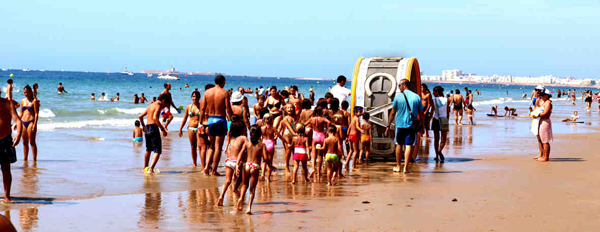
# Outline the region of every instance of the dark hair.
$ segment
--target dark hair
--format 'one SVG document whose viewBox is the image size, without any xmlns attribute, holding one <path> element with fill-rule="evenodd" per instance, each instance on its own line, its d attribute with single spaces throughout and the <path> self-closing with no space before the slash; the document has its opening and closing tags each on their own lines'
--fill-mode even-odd
<svg viewBox="0 0 600 232">
<path fill-rule="evenodd" d="M 312 102 L 308 99 L 304 99 L 301 104 L 301 108 L 306 110 L 310 110 L 312 106 Z"/>
<path fill-rule="evenodd" d="M 261 108 L 259 112 L 259 115 L 260 119 L 263 119 L 264 115 L 268 113 L 269 113 L 269 109 L 265 107 L 263 108 Z"/>
<path fill-rule="evenodd" d="M 275 86 L 273 86 L 269 89 L 272 90 L 277 90 L 277 87 Z"/>
<path fill-rule="evenodd" d="M 449 92 L 452 94 L 454 94 L 454 91 L 452 90 Z"/>
<path fill-rule="evenodd" d="M 158 101 L 162 101 L 167 104 L 170 104 L 168 95 L 166 94 L 160 94 L 158 97 Z"/>
<path fill-rule="evenodd" d="M 59 85 L 62 85 L 62 82 L 60 82 Z"/>
<path fill-rule="evenodd" d="M 37 82 L 36 84 L 35 82 L 32 87 L 35 88 L 39 87 L 38 86 Z"/>
<path fill-rule="evenodd" d="M 153 97 L 153 101 L 156 101 L 158 99 L 155 97 Z"/>
<path fill-rule="evenodd" d="M 164 83 L 164 88 L 167 88 L 169 83 Z"/>
<path fill-rule="evenodd" d="M 508 109 L 509 109 L 506 105 L 504 109 L 508 111 Z"/>
<path fill-rule="evenodd" d="M 343 102 L 342 100 L 341 106 L 343 110 L 347 110 L 349 106 L 349 105 L 348 101 L 344 100 Z"/>
<path fill-rule="evenodd" d="M 328 108 L 327 106 L 327 102 L 324 98 L 320 98 L 317 102 L 317 106 L 321 106 L 323 109 L 327 109 Z"/>
<path fill-rule="evenodd" d="M 262 132 L 260 127 L 256 124 L 255 124 L 251 126 L 250 131 L 250 139 L 252 144 L 254 145 L 258 144 L 262 136 Z"/>
<path fill-rule="evenodd" d="M 103 95 L 105 95 L 104 91 L 102 94 Z"/>
<path fill-rule="evenodd" d="M 213 84 L 208 84 L 206 85 L 205 86 L 205 91 L 214 87 L 216 86 Z"/>
<path fill-rule="evenodd" d="M 264 100 L 264 96 L 262 95 L 258 95 L 257 99 L 257 103 L 259 100 Z"/>
<path fill-rule="evenodd" d="M 289 92 L 286 90 L 282 90 L 280 93 L 280 95 L 284 97 L 284 98 L 288 98 L 289 96 Z"/>
<path fill-rule="evenodd" d="M 366 112 L 365 112 L 362 117 L 364 118 L 362 119 L 369 120 L 370 118 L 370 113 Z"/>
<path fill-rule="evenodd" d="M 136 127 L 139 127 L 140 125 L 140 121 L 138 120 L 136 120 L 134 124 L 135 124 Z"/>
<path fill-rule="evenodd" d="M 24 90 L 30 90 L 28 91 L 32 92 L 32 88 L 28 85 L 27 84 L 24 88 Z"/>
<path fill-rule="evenodd" d="M 333 94 L 331 92 L 327 92 L 324 96 L 326 98 L 333 98 Z"/>
<path fill-rule="evenodd" d="M 144 95 L 144 93 L 141 93 L 141 95 Z"/>
<path fill-rule="evenodd" d="M 337 130 L 337 127 L 333 125 L 330 125 L 328 128 L 327 132 L 334 134 Z"/>
<path fill-rule="evenodd" d="M 222 75 L 220 74 L 216 76 L 214 82 L 215 80 L 215 84 L 220 85 L 225 83 L 225 77 Z"/>
<path fill-rule="evenodd" d="M 119 95 L 119 93 L 116 93 L 116 95 Z"/>
<path fill-rule="evenodd" d="M 337 83 L 341 83 L 345 81 L 346 81 L 346 77 L 342 75 L 341 75 L 337 77 Z"/>
<path fill-rule="evenodd" d="M 13 82 L 13 80 L 12 79 L 8 79 L 7 82 L 8 84 L 12 84 Z"/>
<path fill-rule="evenodd" d="M 322 116 L 323 114 L 323 107 L 319 106 L 317 106 L 313 111 L 312 117 L 313 116 Z"/>
<path fill-rule="evenodd" d="M 460 94 L 460 90 L 456 89 L 455 92 L 455 94 Z"/>
<path fill-rule="evenodd" d="M 290 89 L 296 91 L 298 91 L 298 87 L 296 85 L 292 85 L 291 87 L 290 85 Z"/>
<path fill-rule="evenodd" d="M 200 97 L 200 92 L 198 91 L 193 91 L 191 95 L 193 97 L 195 94 L 196 96 L 197 97 L 195 98 L 200 99 L 201 95 Z"/>
<path fill-rule="evenodd" d="M 330 107 L 333 112 L 334 110 L 334 112 L 339 110 L 340 102 L 339 104 L 339 99 L 335 98 L 333 98 L 330 103 Z"/>
<path fill-rule="evenodd" d="M 442 87 L 438 85 L 437 87 L 436 85 L 433 89 L 433 92 L 437 93 L 439 96 L 443 96 L 444 89 L 442 88 L 444 87 Z"/>
<path fill-rule="evenodd" d="M 96 95 L 94 94 L 96 93 L 91 93 L 92 96 Z"/>
<path fill-rule="evenodd" d="M 239 115 L 233 115 L 229 130 L 229 135 L 232 137 L 237 137 L 245 134 L 245 125 L 242 119 Z"/>
</svg>

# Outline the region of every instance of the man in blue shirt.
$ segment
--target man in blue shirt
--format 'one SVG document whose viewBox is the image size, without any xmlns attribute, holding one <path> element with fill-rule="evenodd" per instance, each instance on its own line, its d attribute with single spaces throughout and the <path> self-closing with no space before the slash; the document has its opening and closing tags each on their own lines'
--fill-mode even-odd
<svg viewBox="0 0 600 232">
<path fill-rule="evenodd" d="M 394 169 L 395 172 L 399 172 L 401 167 L 402 152 L 404 152 L 405 162 L 403 172 L 409 174 L 408 165 L 415 143 L 416 135 L 420 128 L 414 128 L 418 125 L 413 125 L 415 120 L 418 118 L 423 118 L 423 107 L 421 97 L 417 94 L 409 90 L 410 83 L 407 79 L 402 79 L 399 84 L 399 88 L 401 93 L 396 95 L 393 102 L 393 106 L 389 118 L 388 127 L 385 134 L 388 135 L 392 122 L 395 122 L 395 144 L 397 145 L 395 150 L 397 162 L 397 165 Z"/>
</svg>

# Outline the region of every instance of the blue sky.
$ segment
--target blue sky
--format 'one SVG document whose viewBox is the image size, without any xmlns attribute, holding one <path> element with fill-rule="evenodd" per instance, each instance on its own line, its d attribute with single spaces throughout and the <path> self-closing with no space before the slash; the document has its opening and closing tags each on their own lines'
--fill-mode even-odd
<svg viewBox="0 0 600 232">
<path fill-rule="evenodd" d="M 460 69 L 464 72 L 486 75 L 496 74 L 526 76 L 552 75 L 582 78 L 600 78 L 599 56 L 600 52 L 600 2 L 569 3 L 549 1 L 378 1 L 305 1 L 57 1 L 4 1 L 0 10 L 0 68 L 23 68 L 57 70 L 120 71 L 126 65 L 133 71 L 139 72 L 143 69 L 168 69 L 172 61 L 179 70 L 270 76 L 331 78 L 340 74 L 351 75 L 356 59 L 361 56 L 416 56 L 425 74 L 438 75 L 445 69 Z"/>
</svg>

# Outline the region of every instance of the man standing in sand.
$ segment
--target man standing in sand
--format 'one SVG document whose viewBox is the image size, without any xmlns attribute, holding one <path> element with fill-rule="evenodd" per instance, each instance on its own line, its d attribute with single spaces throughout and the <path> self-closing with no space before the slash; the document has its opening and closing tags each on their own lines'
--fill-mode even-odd
<svg viewBox="0 0 600 232">
<path fill-rule="evenodd" d="M 3 176 L 4 189 L 5 193 L 5 202 L 11 202 L 10 193 L 12 178 L 10 167 L 10 164 L 17 162 L 15 146 L 19 144 L 21 136 L 22 127 L 22 123 L 12 103 L 8 100 L 2 99 L 0 97 L 0 163 Z M 17 134 L 14 140 L 11 136 L 11 118 L 16 124 L 17 130 Z"/>
<path fill-rule="evenodd" d="M 207 164 L 203 172 L 208 175 L 210 174 L 220 176 L 217 169 L 221 156 L 221 152 L 227 131 L 227 119 L 231 120 L 233 113 L 230 102 L 228 91 L 223 89 L 225 85 L 225 77 L 219 74 L 215 78 L 215 82 L 216 86 L 205 91 L 205 95 L 201 103 L 201 108 L 205 113 L 201 115 L 199 121 L 203 122 L 205 116 L 208 116 L 208 132 L 210 144 L 210 148 L 207 154 Z"/>
<path fill-rule="evenodd" d="M 346 83 L 346 77 L 342 75 L 339 75 L 337 79 L 337 84 L 333 87 L 332 87 L 330 91 L 333 96 L 333 97 L 338 99 L 340 103 L 344 101 L 346 101 L 347 97 L 350 95 L 351 91 L 345 87 Z"/>
<path fill-rule="evenodd" d="M 168 130 L 168 126 L 173 119 L 173 115 L 171 113 L 170 108 L 171 106 L 180 112 L 173 102 L 172 99 L 171 93 L 168 91 L 172 88 L 170 83 L 165 83 L 164 86 L 165 89 L 161 92 L 161 95 L 164 94 L 170 103 L 170 106 L 169 104 L 165 105 L 164 109 L 162 109 L 163 115 L 163 122 L 167 121 L 166 122 L 164 127 L 167 132 Z"/>
<path fill-rule="evenodd" d="M 394 172 L 400 172 L 402 155 L 402 152 L 404 152 L 405 163 L 403 171 L 405 173 L 409 173 L 408 164 L 409 164 L 417 133 L 420 130 L 419 125 L 414 124 L 417 118 L 423 119 L 423 106 L 421 97 L 417 94 L 409 90 L 410 83 L 407 79 L 402 79 L 399 84 L 400 94 L 396 94 L 393 102 L 393 106 L 389 116 L 388 126 L 384 134 L 386 136 L 388 135 L 392 122 L 395 122 L 395 127 L 396 131 L 395 136 L 397 166 L 394 168 Z"/>
<path fill-rule="evenodd" d="M 160 122 L 160 113 L 163 108 L 169 106 L 169 98 L 166 94 L 162 94 L 158 96 L 158 100 L 148 106 L 146 110 L 139 116 L 139 120 L 144 130 L 146 142 L 146 148 L 144 160 L 144 173 L 153 173 L 155 167 L 162 152 L 162 143 L 161 136 L 159 128 L 163 136 L 167 136 L 167 131 L 165 130 Z M 156 153 L 150 167 L 148 166 L 151 153 L 152 152 Z M 148 116 L 147 124 L 144 124 L 144 120 L 143 120 L 145 116 Z"/>
</svg>

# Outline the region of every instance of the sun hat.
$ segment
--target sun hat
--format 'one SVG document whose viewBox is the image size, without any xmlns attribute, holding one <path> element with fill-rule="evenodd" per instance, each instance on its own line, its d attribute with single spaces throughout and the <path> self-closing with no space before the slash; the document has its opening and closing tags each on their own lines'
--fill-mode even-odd
<svg viewBox="0 0 600 232">
<path fill-rule="evenodd" d="M 549 95 L 549 97 L 552 97 L 552 95 L 550 91 L 551 90 L 546 89 L 542 90 L 539 94 L 540 96 L 545 95 Z"/>
<path fill-rule="evenodd" d="M 541 91 L 545 90 L 545 87 L 541 85 L 539 85 L 535 87 L 535 90 L 540 90 Z"/>
<path fill-rule="evenodd" d="M 242 101 L 243 99 L 243 95 L 238 91 L 237 91 L 233 93 L 231 97 L 231 101 L 232 103 L 236 103 Z"/>
</svg>

